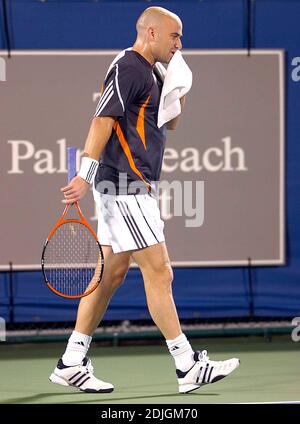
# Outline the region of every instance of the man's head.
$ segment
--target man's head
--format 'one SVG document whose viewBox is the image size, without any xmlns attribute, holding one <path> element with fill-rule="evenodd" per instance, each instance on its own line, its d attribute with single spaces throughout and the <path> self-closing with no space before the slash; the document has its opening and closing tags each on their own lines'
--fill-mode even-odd
<svg viewBox="0 0 300 424">
<path fill-rule="evenodd" d="M 137 31 L 137 39 L 135 45 L 147 58 L 150 62 L 154 63 L 157 61 L 165 63 L 169 62 L 176 50 L 183 48 L 180 39 L 182 35 L 182 23 L 179 17 L 166 9 L 159 7 L 149 7 L 141 14 L 137 21 L 136 27 Z"/>
</svg>

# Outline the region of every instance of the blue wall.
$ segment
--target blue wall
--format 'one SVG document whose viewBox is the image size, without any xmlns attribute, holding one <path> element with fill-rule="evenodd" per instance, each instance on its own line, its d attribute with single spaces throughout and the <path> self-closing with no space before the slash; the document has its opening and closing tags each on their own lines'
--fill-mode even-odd
<svg viewBox="0 0 300 424">
<path fill-rule="evenodd" d="M 184 48 L 244 48 L 248 46 L 247 27 L 247 1 L 241 0 L 163 1 L 159 2 L 141 1 L 50 0 L 46 1 L 30 0 L 11 0 L 7 2 L 8 23 L 12 49 L 121 49 L 133 44 L 135 36 L 135 21 L 142 10 L 150 5 L 161 5 L 180 15 L 184 24 Z M 299 165 L 300 151 L 299 135 L 300 131 L 300 81 L 292 80 L 292 59 L 300 55 L 300 0 L 255 0 L 252 10 L 252 48 L 283 48 L 286 52 L 286 165 L 287 266 L 282 267 L 264 267 L 252 269 L 252 281 L 254 296 L 254 315 L 259 317 L 300 316 L 300 205 L 300 169 Z M 246 317 L 249 313 L 249 270 L 242 268 L 175 269 L 174 294 L 181 318 Z M 52 295 L 44 285 L 39 272 L 14 272 L 13 276 L 14 300 L 14 321 L 74 320 L 76 311 L 76 302 L 65 301 Z M 105 317 L 107 319 L 143 319 L 149 317 L 139 270 L 131 270 L 123 286 L 116 295 Z M 8 274 L 3 272 L 0 276 L 0 316 L 9 318 L 8 295 Z M 0 48 L 6 48 L 1 6 Z"/>
</svg>

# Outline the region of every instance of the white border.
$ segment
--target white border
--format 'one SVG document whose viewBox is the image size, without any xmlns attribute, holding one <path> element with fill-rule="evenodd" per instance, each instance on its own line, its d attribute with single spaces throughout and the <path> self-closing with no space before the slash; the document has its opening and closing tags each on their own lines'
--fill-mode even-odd
<svg viewBox="0 0 300 424">
<path fill-rule="evenodd" d="M 284 143 L 285 135 L 285 112 L 284 97 L 285 93 L 284 88 L 284 49 L 251 49 L 249 58 L 255 55 L 278 55 L 279 73 L 279 97 L 280 137 L 279 156 L 280 154 L 279 191 L 279 258 L 275 259 L 257 260 L 250 261 L 252 266 L 262 266 L 285 265 L 285 210 L 284 206 L 285 202 L 285 167 L 284 163 L 285 159 L 285 147 Z M 120 50 L 11 50 L 11 59 L 15 56 L 106 56 L 119 54 Z M 243 260 L 230 261 L 172 261 L 172 266 L 179 267 L 223 267 L 248 266 L 248 259 Z M 248 49 L 194 49 L 185 49 L 182 54 L 189 56 L 200 55 L 243 55 L 248 56 Z M 32 270 L 41 269 L 41 265 L 20 265 L 13 265 L 13 270 Z M 9 265 L 0 265 L 0 271 L 10 271 Z M 8 57 L 7 51 L 0 49 L 0 56 Z M 136 268 L 135 263 L 130 266 Z"/>
</svg>

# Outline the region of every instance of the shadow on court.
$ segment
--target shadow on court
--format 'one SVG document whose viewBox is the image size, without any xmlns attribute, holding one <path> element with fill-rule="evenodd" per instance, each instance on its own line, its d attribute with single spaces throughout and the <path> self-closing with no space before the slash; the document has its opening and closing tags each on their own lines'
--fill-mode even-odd
<svg viewBox="0 0 300 424">
<path fill-rule="evenodd" d="M 75 396 L 77 399 L 60 402 L 58 403 L 63 404 L 77 403 L 75 404 L 95 403 L 101 404 L 102 403 L 115 403 L 119 401 L 130 401 L 130 403 L 134 403 L 135 400 L 146 400 L 153 399 L 154 401 L 159 398 L 178 398 L 178 403 L 182 403 L 181 402 L 182 397 L 199 397 L 201 398 L 207 396 L 218 396 L 218 393 L 200 393 L 200 392 L 187 395 L 184 395 L 176 393 L 169 393 L 165 394 L 153 395 L 131 397 L 115 397 L 111 399 L 107 398 L 101 399 L 102 394 L 85 394 L 80 392 L 76 393 L 66 393 L 62 394 L 56 393 L 48 393 L 40 394 L 24 397 L 19 397 L 8 399 L 3 403 L 9 404 L 32 403 L 45 403 L 42 401 L 48 400 L 52 397 L 56 397 L 60 395 L 64 397 Z M 84 400 L 80 400 L 80 396 L 84 396 Z M 97 399 L 94 398 L 97 396 Z"/>
</svg>

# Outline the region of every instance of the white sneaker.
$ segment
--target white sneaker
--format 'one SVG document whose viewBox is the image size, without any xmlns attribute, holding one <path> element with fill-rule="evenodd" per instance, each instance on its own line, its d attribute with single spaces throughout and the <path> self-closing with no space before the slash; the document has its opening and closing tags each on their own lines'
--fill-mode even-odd
<svg viewBox="0 0 300 424">
<path fill-rule="evenodd" d="M 206 350 L 201 351 L 203 352 L 198 351 L 194 353 L 194 357 L 195 363 L 188 371 L 184 372 L 177 369 L 176 372 L 178 379 L 179 389 L 179 393 L 188 393 L 199 388 L 203 385 L 216 382 L 220 380 L 228 375 L 232 372 L 238 367 L 240 362 L 238 358 L 233 358 L 223 361 L 210 361 Z"/>
<path fill-rule="evenodd" d="M 109 393 L 114 390 L 114 386 L 111 384 L 100 380 L 93 375 L 94 370 L 91 361 L 88 357 L 85 357 L 80 365 L 72 366 L 65 366 L 60 358 L 54 371 L 49 378 L 51 382 L 65 386 L 70 386 L 78 388 L 78 389 L 87 393 Z"/>
</svg>

